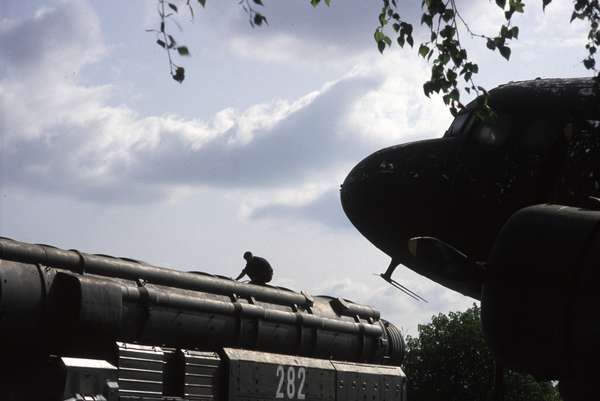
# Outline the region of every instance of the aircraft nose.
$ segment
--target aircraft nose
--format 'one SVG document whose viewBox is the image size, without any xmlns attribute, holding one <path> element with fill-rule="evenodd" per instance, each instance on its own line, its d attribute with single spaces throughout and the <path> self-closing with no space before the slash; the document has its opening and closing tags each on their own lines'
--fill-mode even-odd
<svg viewBox="0 0 600 401">
<path fill-rule="evenodd" d="M 403 260 L 408 258 L 407 240 L 415 236 L 425 235 L 443 238 L 449 229 L 455 226 L 453 220 L 455 216 L 452 210 L 455 206 L 456 188 L 456 158 L 457 144 L 454 138 L 441 138 L 404 144 L 383 149 L 367 157 L 351 170 L 341 187 L 341 200 L 344 211 L 355 227 L 376 246 L 391 256 Z"/>
</svg>

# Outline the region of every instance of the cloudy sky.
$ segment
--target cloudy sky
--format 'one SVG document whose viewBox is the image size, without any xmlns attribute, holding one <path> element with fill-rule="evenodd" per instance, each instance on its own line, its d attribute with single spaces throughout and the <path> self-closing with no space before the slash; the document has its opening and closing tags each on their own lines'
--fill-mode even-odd
<svg viewBox="0 0 600 401">
<path fill-rule="evenodd" d="M 236 276 L 243 266 L 242 253 L 247 250 L 268 258 L 275 269 L 274 284 L 318 294 L 336 295 L 371 305 L 411 335 L 435 313 L 465 309 L 473 300 L 450 291 L 405 269 L 397 269 L 396 278 L 429 300 L 428 304 L 414 302 L 372 274 L 384 271 L 389 259 L 364 239 L 344 217 L 339 201 L 338 187 L 352 166 L 375 150 L 402 142 L 441 136 L 452 119 L 439 98 L 426 99 L 421 88 L 429 67 L 412 51 L 393 50 L 380 56 L 373 40 L 379 0 L 334 0 L 332 7 L 311 8 L 308 0 L 264 1 L 269 27 L 253 29 L 236 1 L 208 0 L 206 10 L 197 9 L 194 21 L 185 13 L 178 20 L 184 31 L 171 27 L 179 41 L 189 46 L 192 57 L 177 61 L 186 66 L 187 78 L 181 86 L 169 77 L 166 56 L 146 29 L 157 27 L 156 1 L 36 1 L 2 0 L 0 7 L 0 235 L 26 241 L 142 259 L 157 265 Z M 517 20 L 521 30 L 510 64 L 478 42 L 465 39 L 474 60 L 480 63 L 479 83 L 489 88 L 511 80 L 588 75 L 583 68 L 585 26 L 569 23 L 571 2 L 553 2 L 542 15 L 540 1 L 529 1 L 526 15 Z M 503 16 L 492 1 L 464 1 L 463 13 L 473 30 L 494 35 Z M 404 2 L 406 16 L 419 16 L 418 0 Z"/>
</svg>

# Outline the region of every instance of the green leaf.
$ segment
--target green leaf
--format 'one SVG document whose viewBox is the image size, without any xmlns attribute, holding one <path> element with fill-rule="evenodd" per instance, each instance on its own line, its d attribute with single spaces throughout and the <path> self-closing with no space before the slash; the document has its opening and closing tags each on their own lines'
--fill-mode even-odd
<svg viewBox="0 0 600 401">
<path fill-rule="evenodd" d="M 595 59 L 590 57 L 583 60 L 583 63 L 586 69 L 594 69 L 595 65 Z"/>
<path fill-rule="evenodd" d="M 442 36 L 444 38 L 450 38 L 454 37 L 456 31 L 455 28 L 449 25 L 446 25 L 446 27 L 440 31 L 440 36 Z"/>
<path fill-rule="evenodd" d="M 254 3 L 261 6 L 264 6 L 263 2 L 261 1 L 263 0 L 253 0 Z"/>
<path fill-rule="evenodd" d="M 383 39 L 385 43 L 389 46 L 393 45 L 392 44 L 392 40 L 387 36 L 383 36 L 385 37 Z"/>
<path fill-rule="evenodd" d="M 510 58 L 511 53 L 511 49 L 509 47 L 505 46 L 499 46 L 498 49 L 501 55 L 507 60 L 511 59 Z"/>
<path fill-rule="evenodd" d="M 383 53 L 384 50 L 386 45 L 384 41 L 382 40 L 377 42 L 378 50 L 381 52 L 379 53 Z"/>
<path fill-rule="evenodd" d="M 515 26 L 510 30 L 512 38 L 517 39 L 518 39 L 519 31 L 519 27 Z"/>
<path fill-rule="evenodd" d="M 384 41 L 383 40 L 384 36 L 385 36 L 381 30 L 377 29 L 374 33 L 374 38 L 376 42 Z"/>
<path fill-rule="evenodd" d="M 425 58 L 429 52 L 430 51 L 429 47 L 424 44 L 421 44 L 419 48 L 418 53 L 421 57 Z"/>
<path fill-rule="evenodd" d="M 443 100 L 446 105 L 449 105 L 450 102 L 450 98 L 451 99 L 449 95 L 448 94 L 443 96 Z"/>
<path fill-rule="evenodd" d="M 446 22 L 450 21 L 453 17 L 454 19 L 454 10 L 450 8 L 451 9 L 447 9 L 442 15 L 443 20 Z"/>
<path fill-rule="evenodd" d="M 514 12 L 523 13 L 525 4 L 521 1 L 523 0 L 509 0 L 509 6 L 510 10 L 513 10 Z"/>
<path fill-rule="evenodd" d="M 320 0 L 311 0 L 311 2 L 310 2 L 313 7 L 316 7 L 320 2 Z"/>
<path fill-rule="evenodd" d="M 207 0 L 198 0 L 198 3 L 203 7 L 205 7 L 206 1 Z"/>
<path fill-rule="evenodd" d="M 504 9 L 506 5 L 506 0 L 496 0 L 496 4 L 501 8 Z"/>
<path fill-rule="evenodd" d="M 429 81 L 424 84 L 423 83 L 423 88 L 424 94 L 428 97 L 430 97 L 430 95 L 433 91 L 432 87 L 432 83 L 433 82 Z"/>
<path fill-rule="evenodd" d="M 255 13 L 253 20 L 254 24 L 261 26 L 263 22 L 265 23 L 267 22 L 266 17 L 265 17 L 259 13 Z"/>
<path fill-rule="evenodd" d="M 185 46 L 179 46 L 181 47 L 177 47 L 177 51 L 180 56 L 189 56 L 190 54 L 188 48 Z"/>
<path fill-rule="evenodd" d="M 414 46 L 414 41 L 412 35 L 408 35 L 406 39 L 407 43 L 412 47 Z"/>
<path fill-rule="evenodd" d="M 172 3 L 168 3 L 168 7 L 171 8 L 176 14 L 178 11 L 178 9 L 176 5 Z"/>
<path fill-rule="evenodd" d="M 495 50 L 496 46 L 493 40 L 492 40 L 488 38 L 486 43 L 486 47 L 491 50 Z"/>
<path fill-rule="evenodd" d="M 176 73 L 172 74 L 172 78 L 176 81 L 180 83 L 182 83 L 185 78 L 185 71 L 183 67 L 177 67 L 175 72 Z"/>
<path fill-rule="evenodd" d="M 452 71 L 453 70 L 448 70 L 446 74 L 448 81 L 455 83 L 457 76 L 456 72 Z"/>
<path fill-rule="evenodd" d="M 431 28 L 433 23 L 433 16 L 429 14 L 423 14 L 421 20 L 421 25 L 424 24 L 425 24 Z"/>
<path fill-rule="evenodd" d="M 331 2 L 331 0 L 324 0 L 325 4 L 328 6 L 330 6 Z"/>
</svg>

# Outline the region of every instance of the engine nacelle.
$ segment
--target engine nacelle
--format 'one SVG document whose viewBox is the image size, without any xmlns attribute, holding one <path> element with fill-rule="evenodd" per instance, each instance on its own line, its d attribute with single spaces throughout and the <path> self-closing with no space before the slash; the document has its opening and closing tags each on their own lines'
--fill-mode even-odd
<svg viewBox="0 0 600 401">
<path fill-rule="evenodd" d="M 513 215 L 502 228 L 490 253 L 487 276 L 483 286 L 481 303 L 483 332 L 488 343 L 498 358 L 508 366 L 524 370 L 544 379 L 566 379 L 581 378 L 596 372 L 600 354 L 600 320 L 597 316 L 600 304 L 600 294 L 597 288 L 600 277 L 600 212 L 558 205 L 545 204 L 524 208 Z"/>
</svg>

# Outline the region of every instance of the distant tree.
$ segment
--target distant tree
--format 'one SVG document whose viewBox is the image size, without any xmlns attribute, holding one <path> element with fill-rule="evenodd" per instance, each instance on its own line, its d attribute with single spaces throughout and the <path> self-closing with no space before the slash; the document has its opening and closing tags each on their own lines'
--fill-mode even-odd
<svg viewBox="0 0 600 401">
<path fill-rule="evenodd" d="M 469 58 L 468 53 L 461 43 L 461 34 L 482 40 L 490 51 L 496 51 L 508 61 L 511 55 L 511 41 L 519 38 L 519 27 L 513 24 L 513 16 L 526 10 L 524 0 L 494 0 L 504 16 L 504 22 L 499 26 L 497 34 L 474 32 L 461 14 L 455 0 L 422 0 L 422 15 L 419 24 L 425 26 L 428 32 L 428 38 L 417 46 L 418 54 L 431 64 L 431 77 L 422 86 L 427 97 L 432 93 L 440 93 L 454 115 L 463 107 L 459 97 L 462 91 L 486 95 L 481 97 L 480 112 L 489 113 L 487 102 L 487 93 L 484 88 L 475 83 L 474 77 L 479 71 L 479 66 Z M 207 0 L 156 0 L 160 23 L 157 29 L 148 30 L 156 33 L 157 37 L 156 43 L 167 51 L 171 77 L 181 83 L 185 78 L 185 68 L 173 62 L 172 51 L 184 57 L 190 54 L 187 46 L 181 46 L 171 34 L 167 23 L 170 21 L 179 26 L 174 18 L 179 12 L 179 8 L 185 6 L 193 18 L 195 5 L 205 7 Z M 402 48 L 405 44 L 414 47 L 413 22 L 407 20 L 403 14 L 401 4 L 412 0 L 380 0 L 380 13 L 375 24 L 374 37 L 378 49 L 381 53 L 395 42 Z M 582 61 L 586 68 L 596 72 L 596 54 L 600 44 L 600 0 L 572 0 L 573 10 L 570 21 L 578 19 L 587 22 L 589 29 L 585 45 L 587 55 Z M 252 27 L 268 25 L 267 19 L 259 8 L 263 6 L 263 0 L 236 0 L 247 14 Z M 329 6 L 332 0 L 308 0 L 313 7 L 323 3 Z M 536 0 L 544 10 L 553 0 Z"/>
<path fill-rule="evenodd" d="M 480 307 L 474 306 L 463 312 L 451 312 L 447 315 L 441 314 L 432 317 L 432 323 L 418 326 L 419 337 L 407 337 L 407 354 L 403 368 L 408 378 L 408 401 L 481 401 L 490 400 L 492 395 L 494 374 L 494 362 L 491 352 L 485 343 L 480 330 Z M 506 401 L 560 401 L 560 396 L 552 384 L 545 382 L 537 382 L 530 376 L 507 370 L 504 377 L 505 397 Z"/>
</svg>

